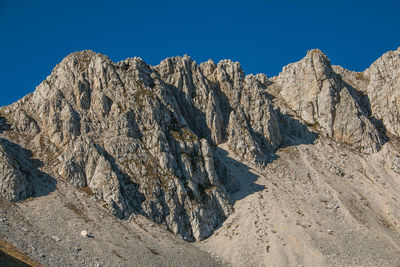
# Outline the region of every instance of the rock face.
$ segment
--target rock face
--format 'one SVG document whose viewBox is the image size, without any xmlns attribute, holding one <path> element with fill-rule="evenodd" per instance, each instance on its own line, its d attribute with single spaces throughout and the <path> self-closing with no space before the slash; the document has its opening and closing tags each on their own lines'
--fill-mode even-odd
<svg viewBox="0 0 400 267">
<path fill-rule="evenodd" d="M 369 81 L 366 92 L 370 100 L 370 106 L 373 116 L 377 119 L 382 121 L 388 132 L 396 136 L 400 136 L 400 93 L 398 89 L 400 86 L 400 48 L 396 51 L 391 51 L 386 53 L 376 61 L 364 72 L 357 77 Z"/>
<path fill-rule="evenodd" d="M 209 236 L 232 212 L 232 202 L 228 194 L 238 190 L 238 182 L 230 175 L 229 168 L 214 153 L 215 146 L 224 143 L 241 158 L 263 168 L 270 162 L 274 152 L 293 136 L 307 140 L 318 134 L 336 139 L 364 153 L 372 153 L 379 150 L 383 141 L 376 122 L 379 118 L 391 133 L 399 135 L 399 130 L 396 87 L 399 79 L 398 52 L 389 52 L 371 66 L 364 74 L 369 83 L 354 84 L 357 74 L 332 66 L 326 56 L 318 50 L 312 50 L 299 62 L 288 65 L 279 76 L 269 79 L 263 74 L 245 76 L 239 63 L 225 60 L 216 64 L 210 60 L 199 65 L 187 56 L 166 59 L 156 66 L 149 66 L 141 58 L 131 58 L 114 64 L 105 56 L 89 51 L 78 52 L 67 56 L 37 88 L 34 92 L 15 103 L 0 109 L 2 126 L 4 142 L 0 144 L 0 193 L 15 202 L 35 193 L 30 186 L 32 174 L 38 172 L 30 157 L 40 160 L 45 171 L 55 179 L 61 178 L 80 188 L 87 187 L 119 218 L 126 218 L 134 213 L 139 212 L 189 241 L 201 240 Z M 20 159 L 10 143 L 14 141 L 34 154 Z M 371 101 L 371 107 L 367 106 L 365 94 Z M 384 94 L 391 95 L 389 99 L 382 99 Z"/>
<path fill-rule="evenodd" d="M 338 66 L 335 66 L 335 71 L 340 74 L 343 80 L 357 90 L 361 96 L 363 105 L 369 116 L 370 116 L 381 132 L 400 137 L 399 118 L 400 111 L 399 107 L 400 95 L 398 89 L 400 85 L 400 47 L 395 51 L 390 51 L 386 53 L 378 59 L 367 69 L 363 72 L 352 72 L 344 69 Z"/>
<path fill-rule="evenodd" d="M 210 145 L 213 141 L 210 135 L 206 136 L 207 125 L 193 105 L 191 96 L 179 88 L 162 81 L 159 74 L 140 59 L 136 58 L 114 64 L 107 57 L 88 51 L 71 54 L 61 62 L 47 79 L 39 85 L 36 91 L 21 101 L 4 109 L 3 112 L 13 131 L 18 135 L 27 134 L 31 140 L 29 146 L 45 163 L 54 166 L 53 176 L 62 178 L 78 187 L 89 187 L 99 199 L 104 200 L 115 215 L 123 219 L 134 212 L 139 212 L 159 223 L 164 223 L 167 227 L 187 240 L 198 240 L 208 236 L 230 213 L 232 209 L 229 198 L 216 173 L 213 163 L 213 157 Z M 204 99 L 199 105 L 207 104 L 209 99 Z M 186 59 L 182 59 L 182 63 L 191 63 Z M 206 96 L 213 94 L 205 91 Z"/>
<path fill-rule="evenodd" d="M 21 171 L 19 164 L 16 163 L 14 159 L 17 155 L 11 151 L 2 141 L 0 144 L 0 191 L 1 195 L 10 200 L 13 201 L 26 198 L 27 196 L 28 187 L 27 178 Z"/>
<path fill-rule="evenodd" d="M 280 98 L 307 123 L 315 127 L 324 135 L 329 137 L 333 137 L 358 149 L 363 152 L 370 153 L 376 152 L 380 149 L 382 142 L 378 132 L 360 103 L 356 90 L 345 83 L 340 78 L 333 70 L 329 61 L 325 55 L 319 50 L 312 50 L 307 53 L 307 56 L 300 61 L 286 66 L 275 80 L 279 87 L 278 92 Z"/>
</svg>

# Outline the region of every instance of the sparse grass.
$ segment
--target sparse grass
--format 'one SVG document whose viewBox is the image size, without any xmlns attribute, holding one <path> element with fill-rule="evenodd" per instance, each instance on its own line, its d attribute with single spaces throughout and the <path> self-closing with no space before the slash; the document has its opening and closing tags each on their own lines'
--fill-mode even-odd
<svg viewBox="0 0 400 267">
<path fill-rule="evenodd" d="M 90 187 L 88 186 L 80 188 L 80 190 L 87 194 L 89 196 L 93 196 L 94 194 Z"/>
<path fill-rule="evenodd" d="M 178 131 L 170 129 L 171 136 L 175 139 L 179 141 L 194 142 L 198 140 L 197 136 L 192 133 L 187 129 L 186 128 L 182 128 Z"/>
<path fill-rule="evenodd" d="M 320 128 L 320 126 L 318 122 L 315 123 L 311 125 L 311 129 L 315 132 L 318 132 Z"/>
<path fill-rule="evenodd" d="M 154 102 L 156 98 L 156 96 L 152 90 L 148 90 L 141 81 L 137 81 L 135 82 L 137 87 L 135 92 L 134 95 L 135 103 L 140 107 L 144 107 L 144 101 L 147 99 L 152 99 Z"/>
<path fill-rule="evenodd" d="M 102 200 L 104 203 L 101 204 L 103 208 L 107 209 L 108 211 L 109 208 L 107 203 Z"/>
<path fill-rule="evenodd" d="M 78 68 L 80 72 L 83 72 L 87 70 L 90 62 L 91 61 L 91 57 L 89 55 L 85 54 L 84 53 L 82 57 L 78 62 Z"/>
<path fill-rule="evenodd" d="M 119 163 L 124 167 L 126 173 L 128 174 L 132 182 L 137 182 L 136 179 L 146 179 L 145 183 L 141 186 L 144 188 L 148 188 L 150 190 L 155 186 L 160 186 L 163 188 L 168 188 L 168 181 L 173 178 L 171 173 L 167 171 L 161 169 L 161 168 L 158 164 L 158 162 L 150 152 L 146 151 L 144 156 L 137 157 L 136 155 L 133 159 L 127 159 Z M 132 171 L 132 170 L 136 169 L 145 169 L 145 174 L 139 176 Z"/>
<path fill-rule="evenodd" d="M 365 81 L 369 79 L 366 77 L 365 77 L 364 73 L 360 72 L 359 72 L 355 75 L 355 77 L 356 79 L 361 81 Z"/>
<path fill-rule="evenodd" d="M 68 203 L 66 204 L 65 205 L 65 206 L 76 214 L 80 217 L 87 223 L 93 221 L 89 219 L 84 213 L 84 212 L 75 205 L 72 203 Z"/>
</svg>

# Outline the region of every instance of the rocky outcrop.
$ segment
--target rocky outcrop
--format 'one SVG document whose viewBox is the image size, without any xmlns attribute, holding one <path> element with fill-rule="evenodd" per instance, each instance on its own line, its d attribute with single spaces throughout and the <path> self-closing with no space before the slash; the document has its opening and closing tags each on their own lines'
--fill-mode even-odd
<svg viewBox="0 0 400 267">
<path fill-rule="evenodd" d="M 177 100 L 178 108 L 186 121 L 195 132 L 200 136 L 205 137 L 214 144 L 223 143 L 224 135 L 223 131 L 224 123 L 223 113 L 221 109 L 220 102 L 215 90 L 211 88 L 212 84 L 207 80 L 201 68 L 187 56 L 184 57 L 168 58 L 155 67 L 162 80 L 172 87 Z"/>
<path fill-rule="evenodd" d="M 399 103 L 400 99 L 398 91 L 400 84 L 400 48 L 395 51 L 390 51 L 386 53 L 372 64 L 369 68 L 362 72 L 353 72 L 346 70 L 339 66 L 334 66 L 334 69 L 346 83 L 355 89 L 361 97 L 361 103 L 374 123 L 381 133 L 393 135 L 398 137 L 400 136 L 399 119 L 400 110 L 399 109 Z"/>
<path fill-rule="evenodd" d="M 310 50 L 305 58 L 298 62 L 290 64 L 283 68 L 282 72 L 273 80 L 278 88 L 278 97 L 282 99 L 288 107 L 297 113 L 299 117 L 322 134 L 329 137 L 333 137 L 363 152 L 370 153 L 377 152 L 380 148 L 382 143 L 378 131 L 368 116 L 367 112 L 363 108 L 357 95 L 355 90 L 342 81 L 339 76 L 335 73 L 327 57 L 320 50 Z"/>
<path fill-rule="evenodd" d="M 43 175 L 31 161 L 30 156 L 19 157 L 12 142 L 32 151 L 41 164 L 40 168 L 56 179 L 62 179 L 79 188 L 87 187 L 114 215 L 124 218 L 139 212 L 189 241 L 201 240 L 209 236 L 232 212 L 232 202 L 229 195 L 239 189 L 239 183 L 231 174 L 229 168 L 215 151 L 215 146 L 225 143 L 239 157 L 261 168 L 273 160 L 273 154 L 279 147 L 289 145 L 289 139 L 313 141 L 317 134 L 336 139 L 366 153 L 372 153 L 380 149 L 383 141 L 376 122 L 380 118 L 391 133 L 398 134 L 397 112 L 395 87 L 398 75 L 392 69 L 398 68 L 397 53 L 391 52 L 375 63 L 363 74 L 366 78 L 357 83 L 357 74 L 331 65 L 327 57 L 318 50 L 311 50 L 305 58 L 284 68 L 279 76 L 270 79 L 263 74 L 245 75 L 239 63 L 225 59 L 217 64 L 210 60 L 199 65 L 188 56 L 168 58 L 156 66 L 149 66 L 141 58 L 131 58 L 115 63 L 105 56 L 89 51 L 76 52 L 66 57 L 38 87 L 35 91 L 14 104 L 0 109 L 1 123 L 9 125 L 0 129 L 5 140 L 0 147 L 1 168 L 0 193 L 11 200 L 18 201 L 34 193 L 31 184 L 32 173 Z M 392 95 L 385 103 L 380 96 L 388 91 Z M 385 111 L 384 104 L 390 108 Z"/>
<path fill-rule="evenodd" d="M 4 197 L 12 201 L 17 201 L 23 199 L 27 197 L 29 193 L 27 178 L 22 172 L 19 165 L 14 159 L 18 156 L 14 153 L 8 148 L 2 140 L 0 143 L 0 194 Z"/>
<path fill-rule="evenodd" d="M 266 95 L 263 89 L 263 85 L 255 76 L 247 75 L 244 81 L 242 95 L 239 103 L 230 114 L 228 130 L 228 137 L 227 144 L 236 154 L 243 158 L 260 166 L 265 166 L 269 159 L 269 155 L 282 143 L 282 137 L 280 131 L 277 112 L 273 108 L 272 104 Z"/>
<path fill-rule="evenodd" d="M 381 120 L 383 124 L 388 132 L 399 137 L 400 135 L 400 95 L 399 91 L 400 83 L 400 48 L 396 51 L 391 51 L 386 53 L 372 64 L 367 70 L 357 76 L 359 79 L 363 79 L 368 81 L 366 92 L 370 101 L 370 106 L 372 114 L 377 120 Z"/>
<path fill-rule="evenodd" d="M 114 64 L 106 57 L 89 51 L 72 54 L 63 60 L 46 80 L 40 84 L 35 92 L 21 101 L 2 110 L 16 136 L 27 135 L 30 141 L 27 145 L 46 163 L 52 165 L 52 175 L 66 180 L 77 187 L 89 187 L 98 199 L 103 200 L 117 217 L 124 218 L 135 212 L 139 212 L 159 223 L 164 224 L 174 232 L 191 241 L 205 238 L 229 215 L 232 209 L 229 197 L 215 171 L 212 151 L 210 144 L 221 141 L 217 135 L 211 136 L 209 126 L 216 125 L 218 110 L 206 118 L 196 119 L 201 113 L 182 89 L 163 81 L 159 73 L 138 58 L 130 59 Z M 204 110 L 208 109 L 209 101 L 214 91 L 204 91 L 205 98 L 193 99 Z M 25 119 L 20 121 L 22 115 Z"/>
<path fill-rule="evenodd" d="M 227 142 L 229 147 L 236 152 L 243 158 L 261 166 L 266 164 L 269 154 L 279 146 L 282 140 L 277 120 L 277 115 L 265 93 L 268 80 L 266 76 L 261 74 L 256 76 L 252 75 L 245 76 L 239 63 L 228 60 L 224 60 L 216 64 L 210 60 L 197 66 L 188 56 L 171 58 L 162 61 L 156 68 L 162 79 L 175 88 L 178 93 L 178 103 L 184 118 L 197 135 L 204 136 L 212 143 L 217 145 L 223 142 Z"/>
<path fill-rule="evenodd" d="M 262 74 L 244 76 L 244 73 L 239 63 L 228 60 L 223 60 L 216 65 L 211 61 L 200 64 L 207 78 L 211 83 L 219 96 L 223 112 L 222 116 L 224 120 L 225 129 L 222 130 L 225 132 L 224 138 L 231 149 L 241 157 L 259 166 L 265 166 L 269 159 L 270 154 L 282 143 L 277 111 L 273 107 L 272 103 L 267 95 L 266 89 L 269 83 L 268 78 Z"/>
</svg>

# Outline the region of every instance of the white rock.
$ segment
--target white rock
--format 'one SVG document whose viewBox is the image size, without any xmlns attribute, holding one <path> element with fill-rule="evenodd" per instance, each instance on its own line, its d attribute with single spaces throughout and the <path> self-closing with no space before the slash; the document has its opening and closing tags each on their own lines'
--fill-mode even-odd
<svg viewBox="0 0 400 267">
<path fill-rule="evenodd" d="M 81 232 L 81 236 L 86 237 L 88 236 L 88 232 L 86 230 L 82 230 Z"/>
</svg>

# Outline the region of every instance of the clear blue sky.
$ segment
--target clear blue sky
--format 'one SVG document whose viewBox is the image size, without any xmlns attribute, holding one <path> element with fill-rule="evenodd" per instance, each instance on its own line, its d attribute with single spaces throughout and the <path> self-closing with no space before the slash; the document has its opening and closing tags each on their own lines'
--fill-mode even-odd
<svg viewBox="0 0 400 267">
<path fill-rule="evenodd" d="M 32 91 L 51 71 L 55 65 L 71 52 L 88 49 L 108 55 L 115 62 L 129 57 L 140 56 L 149 64 L 156 65 L 166 57 L 188 54 L 199 63 L 210 58 L 216 61 L 227 58 L 240 62 L 246 73 L 257 73 L 262 72 L 270 76 L 278 74 L 284 65 L 301 59 L 309 49 L 318 48 L 327 54 L 333 64 L 338 64 L 355 71 L 362 71 L 387 50 L 395 50 L 400 44 L 400 0 L 362 1 L 292 1 L 288 0 L 276 1 L 175 1 L 155 1 L 149 0 L 133 1 L 37 0 L 0 0 L 0 73 L 1 89 L 0 106 L 12 103 Z"/>
</svg>

